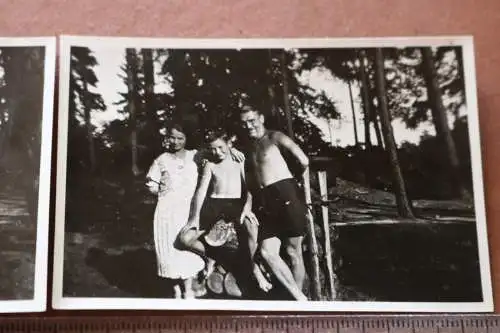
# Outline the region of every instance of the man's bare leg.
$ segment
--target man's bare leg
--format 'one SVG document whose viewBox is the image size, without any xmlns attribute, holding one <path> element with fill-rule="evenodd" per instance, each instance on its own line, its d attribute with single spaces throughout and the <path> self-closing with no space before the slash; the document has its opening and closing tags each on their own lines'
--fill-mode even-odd
<svg viewBox="0 0 500 333">
<path fill-rule="evenodd" d="M 265 292 L 267 292 L 273 288 L 272 284 L 266 279 L 261 270 L 259 266 L 254 260 L 255 255 L 258 247 L 258 226 L 252 223 L 247 219 L 244 223 L 247 232 L 249 253 L 250 257 L 250 263 L 253 265 L 252 270 L 254 276 L 258 284 L 259 288 Z"/>
<path fill-rule="evenodd" d="M 279 255 L 280 251 L 281 241 L 276 237 L 272 237 L 262 241 L 261 251 L 261 255 L 268 265 L 272 272 L 276 277 L 291 294 L 295 299 L 303 301 L 307 300 L 307 298 L 303 293 L 301 289 L 297 285 L 292 273 L 287 265 Z"/>
<path fill-rule="evenodd" d="M 286 239 L 285 244 L 286 253 L 289 257 L 291 266 L 291 270 L 294 278 L 298 286 L 302 289 L 304 284 L 305 276 L 305 267 L 303 259 L 302 246 L 303 236 L 293 237 Z"/>
</svg>

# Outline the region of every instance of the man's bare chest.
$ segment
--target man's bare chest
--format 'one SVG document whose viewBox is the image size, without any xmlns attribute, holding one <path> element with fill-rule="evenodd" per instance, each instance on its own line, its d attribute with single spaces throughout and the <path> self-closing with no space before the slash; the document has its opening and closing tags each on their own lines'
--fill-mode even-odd
<svg viewBox="0 0 500 333">
<path fill-rule="evenodd" d="M 251 155 L 252 161 L 255 165 L 260 165 L 265 164 L 272 163 L 281 157 L 281 153 L 277 146 L 273 144 L 261 144 L 256 146 Z"/>
</svg>

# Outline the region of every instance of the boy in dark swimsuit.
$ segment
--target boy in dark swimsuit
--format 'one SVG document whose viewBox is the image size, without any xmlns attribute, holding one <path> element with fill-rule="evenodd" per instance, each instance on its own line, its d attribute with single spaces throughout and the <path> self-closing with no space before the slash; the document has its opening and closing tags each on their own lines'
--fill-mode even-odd
<svg viewBox="0 0 500 333">
<path fill-rule="evenodd" d="M 243 164 L 233 160 L 230 155 L 230 146 L 227 134 L 223 131 L 214 131 L 208 136 L 206 141 L 212 156 L 211 160 L 205 163 L 198 186 L 193 198 L 190 215 L 188 222 L 179 235 L 180 242 L 186 249 L 194 252 L 207 259 L 206 275 L 209 275 L 213 269 L 214 260 L 207 257 L 206 243 L 202 241 L 202 236 L 208 232 L 217 221 L 221 219 L 230 222 L 241 224 L 246 230 L 250 261 L 253 265 L 252 270 L 255 278 L 260 288 L 265 291 L 270 290 L 272 286 L 264 276 L 260 268 L 253 260 L 257 249 L 258 221 L 252 210 L 252 197 L 246 187 L 245 176 Z"/>
</svg>

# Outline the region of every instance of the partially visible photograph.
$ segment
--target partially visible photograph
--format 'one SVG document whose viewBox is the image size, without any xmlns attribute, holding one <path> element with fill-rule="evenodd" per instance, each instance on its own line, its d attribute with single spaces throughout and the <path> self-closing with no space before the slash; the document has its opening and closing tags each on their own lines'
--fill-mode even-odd
<svg viewBox="0 0 500 333">
<path fill-rule="evenodd" d="M 81 37 L 62 38 L 55 263 L 53 307 L 64 309 L 199 309 L 273 311 L 492 311 L 492 300 L 482 182 L 472 41 L 469 37 L 441 38 L 282 40 L 177 40 Z"/>
<path fill-rule="evenodd" d="M 0 38 L 0 267 L 0 312 L 26 312 L 44 311 L 46 307 L 47 264 L 50 184 L 53 99 L 55 68 L 55 38 Z"/>
</svg>

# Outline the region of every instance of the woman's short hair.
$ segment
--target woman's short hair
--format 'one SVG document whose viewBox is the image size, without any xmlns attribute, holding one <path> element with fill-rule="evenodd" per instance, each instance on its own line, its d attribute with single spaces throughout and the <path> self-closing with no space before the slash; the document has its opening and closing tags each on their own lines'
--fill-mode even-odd
<svg viewBox="0 0 500 333">
<path fill-rule="evenodd" d="M 167 129 L 167 133 L 169 133 L 173 130 L 175 130 L 182 133 L 187 137 L 187 133 L 186 128 L 184 125 L 179 122 L 178 122 L 171 124 Z"/>
</svg>

